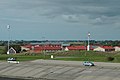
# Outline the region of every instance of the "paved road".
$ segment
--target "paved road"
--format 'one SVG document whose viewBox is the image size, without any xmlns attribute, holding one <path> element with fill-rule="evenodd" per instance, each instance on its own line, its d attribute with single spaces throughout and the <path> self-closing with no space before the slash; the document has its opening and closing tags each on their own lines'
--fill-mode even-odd
<svg viewBox="0 0 120 80">
<path fill-rule="evenodd" d="M 33 61 L 27 62 L 22 62 L 19 64 L 12 64 L 5 62 L 0 62 L 0 75 L 3 76 L 18 78 L 22 78 L 32 80 L 120 80 L 120 64 L 118 63 L 94 63 L 97 65 L 94 67 L 84 67 L 82 64 L 82 62 L 76 61 L 64 61 L 48 60 L 37 60 Z"/>
<path fill-rule="evenodd" d="M 12 78 L 4 77 L 0 77 L 0 80 L 24 80 L 24 79 Z"/>
<path fill-rule="evenodd" d="M 31 61 L 33 62 L 43 64 L 47 64 L 51 65 L 49 64 L 56 65 L 62 65 L 75 66 L 79 66 L 83 67 L 83 62 L 81 61 L 67 61 L 53 60 L 34 60 L 36 61 Z M 120 67 L 120 63 L 115 63 L 101 62 L 94 62 L 97 68 L 98 67 L 102 67 L 106 68 L 104 67 L 109 68 L 116 68 L 114 67 L 119 68 Z"/>
</svg>

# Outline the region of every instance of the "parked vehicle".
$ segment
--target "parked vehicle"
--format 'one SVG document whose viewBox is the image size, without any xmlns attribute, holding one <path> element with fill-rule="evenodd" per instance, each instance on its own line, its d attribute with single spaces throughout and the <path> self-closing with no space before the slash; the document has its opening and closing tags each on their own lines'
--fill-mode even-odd
<svg viewBox="0 0 120 80">
<path fill-rule="evenodd" d="M 14 63 L 18 64 L 20 62 L 15 59 L 17 58 L 8 58 L 7 61 L 9 63 Z"/>
<path fill-rule="evenodd" d="M 83 61 L 83 65 L 86 66 L 95 66 L 93 62 L 89 61 L 85 61 L 84 63 Z"/>
</svg>

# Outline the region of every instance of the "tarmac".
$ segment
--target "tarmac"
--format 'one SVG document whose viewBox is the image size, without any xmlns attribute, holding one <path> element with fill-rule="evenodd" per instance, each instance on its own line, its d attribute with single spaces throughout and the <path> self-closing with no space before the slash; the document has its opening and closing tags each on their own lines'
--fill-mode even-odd
<svg viewBox="0 0 120 80">
<path fill-rule="evenodd" d="M 25 62 L 21 62 L 18 64 L 9 63 L 5 62 L 0 62 L 0 76 L 3 77 L 16 78 L 20 79 L 33 80 L 120 80 L 120 63 L 109 63 L 95 62 L 96 67 L 95 65 L 94 67 L 84 66 L 81 64 L 84 62 L 76 61 L 65 61 L 49 60 L 36 60 L 34 61 Z"/>
</svg>

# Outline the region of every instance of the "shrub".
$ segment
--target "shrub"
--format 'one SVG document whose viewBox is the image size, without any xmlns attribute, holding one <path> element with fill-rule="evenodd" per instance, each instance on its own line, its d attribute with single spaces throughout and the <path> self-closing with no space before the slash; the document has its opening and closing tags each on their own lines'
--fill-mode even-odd
<svg viewBox="0 0 120 80">
<path fill-rule="evenodd" d="M 107 61 L 113 61 L 114 59 L 114 57 L 107 57 Z"/>
</svg>

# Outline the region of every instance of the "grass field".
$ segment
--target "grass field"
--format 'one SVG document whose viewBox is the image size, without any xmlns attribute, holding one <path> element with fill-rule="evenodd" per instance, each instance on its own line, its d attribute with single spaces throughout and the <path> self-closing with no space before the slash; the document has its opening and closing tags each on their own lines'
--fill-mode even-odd
<svg viewBox="0 0 120 80">
<path fill-rule="evenodd" d="M 57 57 L 56 60 L 65 60 L 80 61 L 88 61 L 103 62 L 120 62 L 120 52 L 100 52 L 88 51 L 90 52 L 84 51 L 72 51 L 68 52 L 62 54 L 65 55 L 63 56 L 60 54 L 56 54 L 58 55 L 58 59 Z M 62 57 L 59 57 L 60 55 Z M 68 57 L 65 57 L 66 56 Z"/>
<path fill-rule="evenodd" d="M 29 55 L 19 54 L 9 55 L 3 54 L 5 55 L 0 55 L 0 61 L 6 61 L 8 59 L 6 58 L 13 57 L 20 61 L 29 61 L 39 59 L 43 59 L 44 58 L 45 59 L 43 55 Z M 47 56 L 46 57 L 47 59 Z"/>
<path fill-rule="evenodd" d="M 84 51 L 69 51 L 71 52 L 66 52 L 55 54 L 55 58 L 53 59 L 57 60 L 61 60 L 74 61 L 88 61 L 103 62 L 120 62 L 120 52 L 100 52 L 88 51 L 90 52 Z"/>
<path fill-rule="evenodd" d="M 54 55 L 54 60 L 59 60 L 74 61 L 88 61 L 103 62 L 120 62 L 120 52 L 100 52 L 88 51 L 90 52 L 84 51 L 70 51 L 68 52 L 51 53 L 46 53 L 46 55 L 42 54 L 29 54 L 29 52 L 26 56 L 26 54 L 20 54 L 8 55 L 4 54 L 0 55 L 0 60 L 2 61 L 6 61 L 8 57 L 14 57 L 18 59 L 16 60 L 23 61 L 29 61 L 39 59 L 50 59 L 50 55 Z"/>
</svg>

